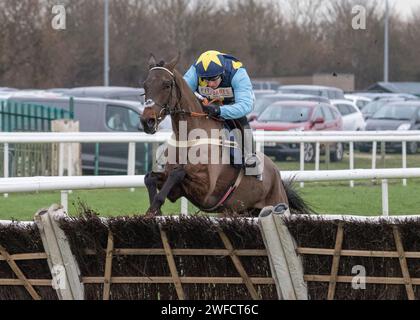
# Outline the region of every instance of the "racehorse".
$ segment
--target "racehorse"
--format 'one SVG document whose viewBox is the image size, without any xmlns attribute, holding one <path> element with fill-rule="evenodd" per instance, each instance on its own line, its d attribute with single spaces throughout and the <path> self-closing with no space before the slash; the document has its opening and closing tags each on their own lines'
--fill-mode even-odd
<svg viewBox="0 0 420 320">
<path fill-rule="evenodd" d="M 145 215 L 153 216 L 161 214 L 161 207 L 164 203 L 166 198 L 173 202 L 184 196 L 203 212 L 233 213 L 249 215 L 257 215 L 262 208 L 281 203 L 287 203 L 292 213 L 308 213 L 312 211 L 289 183 L 283 183 L 279 169 L 270 158 L 264 155 L 259 155 L 263 162 L 262 181 L 253 176 L 244 175 L 244 169 L 236 167 L 222 161 L 193 162 L 189 158 L 185 161 L 180 161 L 184 154 L 198 153 L 201 158 L 210 159 L 212 150 L 226 148 L 226 140 L 211 138 L 190 139 L 189 134 L 194 130 L 206 133 L 208 137 L 212 137 L 212 130 L 222 130 L 224 126 L 224 121 L 217 118 L 213 118 L 204 113 L 200 102 L 175 67 L 179 59 L 179 54 L 167 64 L 163 60 L 157 64 L 155 57 L 151 55 L 149 61 L 149 71 L 144 86 L 146 106 L 140 118 L 143 129 L 148 134 L 156 133 L 159 123 L 167 116 L 171 116 L 173 135 L 168 145 L 167 153 L 174 152 L 176 161 L 166 163 L 163 172 L 148 172 L 145 177 L 145 184 L 148 190 L 150 206 Z M 186 128 L 187 134 L 181 131 Z"/>
</svg>

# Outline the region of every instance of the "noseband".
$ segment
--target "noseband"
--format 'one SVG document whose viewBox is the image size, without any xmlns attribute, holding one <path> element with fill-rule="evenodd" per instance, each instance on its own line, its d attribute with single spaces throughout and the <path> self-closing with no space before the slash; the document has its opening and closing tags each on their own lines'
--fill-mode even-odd
<svg viewBox="0 0 420 320">
<path fill-rule="evenodd" d="M 146 106 L 154 104 L 160 106 L 161 110 L 157 118 L 157 120 L 161 121 L 164 116 L 168 115 L 172 115 L 177 114 L 184 113 L 186 112 L 181 109 L 180 109 L 178 104 L 179 98 L 178 98 L 174 107 L 169 106 L 170 101 L 171 102 L 173 94 L 173 90 L 174 86 L 177 91 L 179 90 L 175 80 L 175 76 L 173 72 L 172 72 L 168 69 L 164 67 L 158 66 L 157 66 L 150 69 L 149 72 L 155 70 L 163 70 L 170 74 L 172 78 L 171 86 L 171 90 L 166 103 L 162 105 L 159 104 L 150 99 L 149 98 L 146 102 Z"/>
<path fill-rule="evenodd" d="M 180 93 L 180 90 L 175 80 L 175 74 L 167 68 L 161 66 L 157 66 L 152 68 L 148 71 L 162 70 L 170 74 L 172 78 L 171 89 L 167 102 L 163 105 L 158 104 L 151 99 L 148 99 L 145 104 L 146 107 L 156 105 L 160 107 L 161 109 L 157 118 L 159 122 L 167 115 L 173 116 L 178 114 L 193 117 L 203 117 L 209 119 L 209 118 L 221 122 L 224 120 L 210 116 L 206 113 L 193 112 L 184 110 L 179 106 L 180 97 L 178 96 L 174 107 L 168 106 L 171 101 L 173 96 L 173 88 L 175 87 L 177 93 Z M 158 124 L 155 124 L 156 130 Z"/>
</svg>

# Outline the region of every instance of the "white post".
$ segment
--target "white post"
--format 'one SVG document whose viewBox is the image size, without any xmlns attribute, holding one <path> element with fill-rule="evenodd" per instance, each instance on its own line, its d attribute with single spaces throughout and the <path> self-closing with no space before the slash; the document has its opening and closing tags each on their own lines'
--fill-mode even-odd
<svg viewBox="0 0 420 320">
<path fill-rule="evenodd" d="M 354 142 L 350 142 L 349 145 L 350 166 L 349 169 L 352 170 L 354 169 Z M 352 179 L 350 182 L 350 187 L 353 188 L 354 186 L 354 182 Z"/>
<path fill-rule="evenodd" d="M 135 173 L 135 162 L 136 144 L 135 142 L 131 142 L 129 143 L 128 154 L 128 161 L 127 174 L 130 175 L 134 175 Z M 130 192 L 134 192 L 135 189 L 134 188 L 130 188 Z"/>
<path fill-rule="evenodd" d="M 320 162 L 320 143 L 318 142 L 316 143 L 316 147 L 315 164 L 315 170 L 317 171 L 319 170 Z"/>
<path fill-rule="evenodd" d="M 402 167 L 403 169 L 407 168 L 407 143 L 408 142 L 404 141 L 402 143 Z M 403 179 L 403 186 L 407 186 L 407 179 Z"/>
<path fill-rule="evenodd" d="M 372 168 L 373 170 L 376 169 L 376 163 L 377 147 L 377 141 L 373 141 L 372 144 Z"/>
<path fill-rule="evenodd" d="M 67 143 L 67 174 L 68 176 L 72 176 L 73 175 L 72 164 L 72 148 L 71 150 L 72 145 L 71 143 Z"/>
<path fill-rule="evenodd" d="M 302 141 L 300 144 L 300 171 L 304 171 L 304 164 L 305 162 L 304 155 L 305 157 L 304 152 L 304 144 Z M 300 182 L 300 187 L 303 188 L 304 186 L 304 182 Z"/>
<path fill-rule="evenodd" d="M 4 169 L 4 178 L 8 178 L 9 176 L 9 145 L 8 143 L 4 143 L 4 163 L 3 161 Z M 8 193 L 5 193 L 4 196 L 6 198 L 8 197 Z"/>
<path fill-rule="evenodd" d="M 385 216 L 389 216 L 389 212 L 388 193 L 388 181 L 387 179 L 383 179 L 382 182 L 382 215 Z"/>
<path fill-rule="evenodd" d="M 188 215 L 188 200 L 184 197 L 182 197 L 181 200 L 181 215 Z"/>
<path fill-rule="evenodd" d="M 372 170 L 376 169 L 376 163 L 377 147 L 377 141 L 373 141 L 372 144 Z M 372 179 L 372 183 L 376 183 L 376 180 L 374 179 Z"/>
<path fill-rule="evenodd" d="M 64 145 L 63 143 L 59 143 L 59 165 L 58 174 L 59 176 L 63 176 L 64 174 Z"/>
<path fill-rule="evenodd" d="M 308 300 L 307 286 L 304 280 L 304 273 L 301 259 L 296 252 L 296 245 L 294 240 L 286 226 L 283 219 L 286 213 L 276 212 L 272 206 L 264 208 L 261 212 L 258 219 L 258 223 L 264 243 L 266 248 L 272 276 L 277 290 L 278 299 L 283 300 Z"/>
<path fill-rule="evenodd" d="M 67 213 L 68 213 L 68 191 L 66 190 L 62 190 L 61 193 L 61 205 L 63 206 L 63 210 Z"/>
<path fill-rule="evenodd" d="M 42 209 L 37 212 L 34 219 L 38 228 L 47 257 L 47 261 L 53 278 L 52 283 L 60 300 L 84 300 L 84 286 L 81 280 L 81 273 L 75 257 L 72 252 L 67 238 L 63 230 L 59 226 L 59 219 L 67 217 L 61 208 L 56 205 L 52 205 L 49 209 Z"/>
<path fill-rule="evenodd" d="M 72 150 L 72 145 L 71 143 L 67 143 L 67 174 L 68 176 L 72 176 L 73 175 Z M 68 193 L 72 194 L 72 190 L 68 190 Z"/>
<path fill-rule="evenodd" d="M 261 146 L 261 142 L 256 142 L 256 151 L 257 153 L 261 152 L 262 147 Z"/>
</svg>

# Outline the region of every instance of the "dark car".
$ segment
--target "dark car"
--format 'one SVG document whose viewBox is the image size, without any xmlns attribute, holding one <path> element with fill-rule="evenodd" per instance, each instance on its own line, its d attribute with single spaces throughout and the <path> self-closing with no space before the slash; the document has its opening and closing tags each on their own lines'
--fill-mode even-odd
<svg viewBox="0 0 420 320">
<path fill-rule="evenodd" d="M 269 94 L 261 96 L 257 98 L 254 106 L 254 110 L 248 115 L 248 119 L 251 121 L 256 119 L 265 109 L 265 108 L 275 102 L 282 101 L 313 101 L 320 102 L 329 103 L 329 99 L 323 97 L 310 95 L 300 94 L 292 94 L 277 93 L 273 94 Z"/>
<path fill-rule="evenodd" d="M 404 98 L 398 98 L 392 97 L 394 98 L 386 98 L 375 100 L 374 100 L 366 105 L 361 111 L 365 120 L 369 119 L 371 117 L 380 109 L 384 106 L 390 103 L 397 102 L 403 102 L 407 100 Z"/>
<path fill-rule="evenodd" d="M 385 105 L 380 109 L 370 118 L 366 121 L 366 131 L 389 130 L 420 130 L 420 101 L 407 101 L 403 102 L 396 102 Z M 417 151 L 419 142 L 407 142 L 407 152 L 414 155 Z M 402 146 L 402 142 L 393 142 L 391 143 L 386 143 L 386 148 L 388 149 L 401 151 Z M 372 143 L 367 142 L 365 143 L 360 143 L 359 147 L 361 151 L 370 151 Z"/>
<path fill-rule="evenodd" d="M 336 108 L 330 104 L 311 101 L 285 101 L 274 103 L 267 107 L 255 121 L 251 122 L 251 126 L 254 130 L 277 131 L 341 131 L 343 128 L 342 117 Z M 299 143 L 290 143 L 290 144 L 266 142 L 264 145 L 264 153 L 270 156 L 274 156 L 278 160 L 284 160 L 287 156 L 291 156 L 295 158 L 299 158 L 300 148 Z M 342 143 L 332 143 L 330 150 L 331 161 L 341 161 L 343 157 L 343 147 Z M 311 143 L 305 143 L 305 162 L 312 162 L 315 158 L 315 145 Z"/>
<path fill-rule="evenodd" d="M 330 99 L 345 99 L 343 90 L 338 88 L 332 87 L 323 86 L 309 85 L 286 85 L 280 87 L 279 91 L 283 93 L 289 93 L 306 94 L 319 96 L 324 97 Z"/>
</svg>

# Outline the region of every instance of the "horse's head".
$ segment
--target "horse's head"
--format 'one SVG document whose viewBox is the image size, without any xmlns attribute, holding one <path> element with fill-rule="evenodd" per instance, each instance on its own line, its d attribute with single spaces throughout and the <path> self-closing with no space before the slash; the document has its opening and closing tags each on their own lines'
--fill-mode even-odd
<svg viewBox="0 0 420 320">
<path fill-rule="evenodd" d="M 149 61 L 149 73 L 144 83 L 145 99 L 145 107 L 141 116 L 140 120 L 146 133 L 152 134 L 156 133 L 159 124 L 176 106 L 178 98 L 175 80 L 174 69 L 179 59 L 180 55 L 179 54 L 170 62 L 166 64 L 163 60 L 157 64 L 154 56 L 151 54 Z"/>
</svg>

